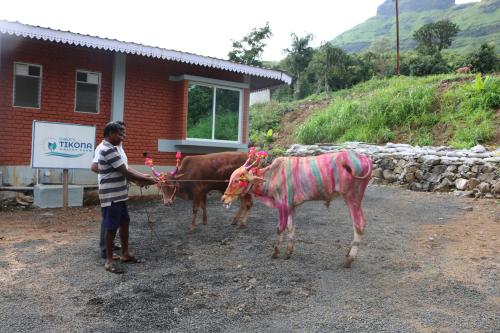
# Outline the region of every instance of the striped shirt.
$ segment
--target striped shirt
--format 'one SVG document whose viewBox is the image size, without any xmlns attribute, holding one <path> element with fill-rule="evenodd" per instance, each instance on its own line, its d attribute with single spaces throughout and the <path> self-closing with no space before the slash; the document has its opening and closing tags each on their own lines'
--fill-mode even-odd
<svg viewBox="0 0 500 333">
<path fill-rule="evenodd" d="M 124 151 L 122 143 L 119 144 L 121 145 L 116 146 L 116 147 L 122 158 L 126 167 L 128 168 L 128 160 L 127 156 Z M 93 163 L 98 163 L 99 158 L 100 156 L 100 152 L 103 147 L 103 143 L 101 142 L 96 148 L 94 154 Z M 98 181 L 99 183 L 101 179 L 101 175 L 99 174 L 98 174 Z"/>
<path fill-rule="evenodd" d="M 124 162 L 116 147 L 104 140 L 102 144 L 98 161 L 98 168 L 100 177 L 99 186 L 99 197 L 102 207 L 110 206 L 112 202 L 124 201 L 128 199 L 128 194 L 127 181 L 125 175 L 116 169 L 124 164 Z"/>
</svg>

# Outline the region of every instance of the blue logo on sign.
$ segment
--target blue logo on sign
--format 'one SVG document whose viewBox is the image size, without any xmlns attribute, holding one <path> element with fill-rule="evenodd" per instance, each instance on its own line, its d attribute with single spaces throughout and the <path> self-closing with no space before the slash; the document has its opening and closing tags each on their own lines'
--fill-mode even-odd
<svg viewBox="0 0 500 333">
<path fill-rule="evenodd" d="M 58 145 L 54 142 L 48 142 L 48 147 L 52 153 L 53 152 L 56 150 L 57 146 Z"/>
<path fill-rule="evenodd" d="M 66 158 L 77 158 L 84 155 L 89 152 L 93 152 L 93 143 L 87 142 L 78 141 L 74 138 L 61 138 L 57 139 L 53 138 L 48 138 L 47 143 L 48 152 L 44 153 L 48 156 L 54 156 Z"/>
</svg>

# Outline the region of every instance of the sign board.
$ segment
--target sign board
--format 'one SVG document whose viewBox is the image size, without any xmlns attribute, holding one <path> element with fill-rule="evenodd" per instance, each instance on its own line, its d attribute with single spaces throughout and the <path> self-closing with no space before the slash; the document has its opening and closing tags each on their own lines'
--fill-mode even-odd
<svg viewBox="0 0 500 333">
<path fill-rule="evenodd" d="M 92 162 L 95 146 L 95 138 L 96 130 L 95 126 L 87 126 L 74 124 L 33 121 L 32 136 L 32 151 L 31 166 L 34 168 L 50 168 L 73 169 L 89 169 Z"/>
</svg>

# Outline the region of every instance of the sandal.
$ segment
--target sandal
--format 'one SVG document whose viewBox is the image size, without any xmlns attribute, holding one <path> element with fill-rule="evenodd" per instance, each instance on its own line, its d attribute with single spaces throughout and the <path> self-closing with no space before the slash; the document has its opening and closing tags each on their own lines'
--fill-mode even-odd
<svg viewBox="0 0 500 333">
<path fill-rule="evenodd" d="M 132 256 L 127 259 L 122 259 L 120 256 L 120 261 L 123 263 L 131 263 L 133 264 L 138 263 L 142 263 L 146 262 L 142 259 L 134 257 L 136 256 Z"/>
<path fill-rule="evenodd" d="M 105 264 L 104 266 L 105 270 L 115 274 L 123 274 L 124 272 L 120 267 L 114 264 Z"/>
</svg>

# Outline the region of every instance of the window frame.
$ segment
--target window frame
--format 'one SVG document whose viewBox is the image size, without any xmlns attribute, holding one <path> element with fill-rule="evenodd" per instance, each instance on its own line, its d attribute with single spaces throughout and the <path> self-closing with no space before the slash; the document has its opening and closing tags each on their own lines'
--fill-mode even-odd
<svg viewBox="0 0 500 333">
<path fill-rule="evenodd" d="M 196 141 L 203 142 L 238 143 L 242 143 L 243 116 L 244 110 L 243 104 L 244 102 L 244 88 L 234 86 L 230 85 L 224 85 L 220 84 L 221 80 L 215 80 L 211 83 L 212 80 L 203 78 L 203 80 L 189 79 L 188 81 L 188 94 L 186 118 L 186 140 L 196 142 Z M 189 114 L 189 87 L 191 84 L 196 85 L 212 88 L 212 129 L 211 138 L 190 138 L 187 133 L 188 133 L 188 123 L 187 118 Z M 217 89 L 222 89 L 235 91 L 239 92 L 238 115 L 238 139 L 235 141 L 227 140 L 215 139 L 215 127 L 217 100 L 216 96 L 217 94 Z"/>
<path fill-rule="evenodd" d="M 37 110 L 41 109 L 41 96 L 43 77 L 43 67 L 41 64 L 37 64 L 24 62 L 14 61 L 13 71 L 13 75 L 12 98 L 12 107 L 18 108 L 33 109 L 37 109 Z M 38 95 L 37 97 L 38 105 L 37 107 L 27 106 L 21 106 L 15 105 L 16 87 L 16 76 L 17 78 L 16 69 L 16 64 L 39 67 L 40 71 L 38 90 Z M 27 77 L 36 77 L 34 76 L 30 76 L 28 73 Z M 27 76 L 25 75 L 20 75 L 23 76 Z"/>
<path fill-rule="evenodd" d="M 75 83 L 74 104 L 74 112 L 76 113 L 91 114 L 96 115 L 100 114 L 101 109 L 100 109 L 101 87 L 102 73 L 96 71 L 84 69 L 76 69 L 75 72 Z M 78 83 L 84 83 L 86 82 L 81 82 L 77 80 L 77 77 L 79 72 L 89 74 L 96 74 L 98 75 L 97 94 L 97 111 L 95 112 L 87 111 L 83 111 L 77 110 L 77 99 Z"/>
</svg>

